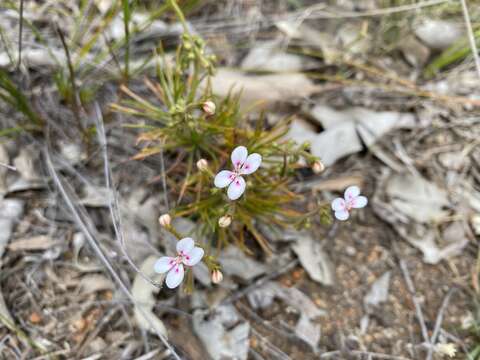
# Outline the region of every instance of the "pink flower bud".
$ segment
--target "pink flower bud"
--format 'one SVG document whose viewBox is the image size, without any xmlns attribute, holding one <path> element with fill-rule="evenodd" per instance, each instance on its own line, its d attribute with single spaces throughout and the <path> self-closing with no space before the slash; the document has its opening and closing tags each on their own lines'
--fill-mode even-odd
<svg viewBox="0 0 480 360">
<path fill-rule="evenodd" d="M 223 279 L 223 275 L 221 271 L 219 270 L 215 270 L 212 272 L 211 279 L 214 284 L 219 284 Z"/>
<path fill-rule="evenodd" d="M 164 227 L 169 227 L 171 223 L 171 216 L 168 214 L 164 214 L 160 216 L 158 222 L 159 220 L 160 225 Z"/>
<path fill-rule="evenodd" d="M 203 103 L 202 108 L 205 113 L 209 116 L 215 114 L 216 108 L 216 106 L 214 102 L 210 101 L 207 101 Z"/>
<path fill-rule="evenodd" d="M 315 161 L 312 166 L 312 169 L 315 174 L 318 174 L 324 171 L 325 167 L 323 163 L 320 161 Z"/>
<path fill-rule="evenodd" d="M 232 217 L 228 215 L 224 215 L 226 216 L 222 216 L 219 220 L 218 223 L 220 227 L 224 228 L 228 227 L 231 223 L 232 221 Z"/>
<path fill-rule="evenodd" d="M 208 169 L 208 161 L 202 158 L 203 159 L 198 160 L 196 164 L 197 168 L 201 171 L 204 171 Z"/>
</svg>

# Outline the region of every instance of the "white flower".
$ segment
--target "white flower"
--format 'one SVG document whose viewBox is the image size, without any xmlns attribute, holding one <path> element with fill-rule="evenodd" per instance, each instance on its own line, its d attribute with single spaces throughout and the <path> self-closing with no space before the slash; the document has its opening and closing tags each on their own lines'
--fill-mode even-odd
<svg viewBox="0 0 480 360">
<path fill-rule="evenodd" d="M 335 217 L 339 220 L 347 220 L 349 217 L 349 211 L 353 208 L 362 208 L 366 206 L 369 200 L 364 196 L 360 196 L 360 189 L 356 186 L 351 186 L 346 189 L 344 194 L 344 198 L 337 198 L 333 200 L 331 204 L 332 208 L 335 212 Z"/>
<path fill-rule="evenodd" d="M 188 237 L 180 240 L 176 245 L 177 255 L 176 257 L 168 257 L 166 256 L 162 257 L 155 262 L 154 267 L 155 272 L 160 273 L 168 273 L 166 277 L 166 283 L 167 287 L 172 289 L 177 287 L 182 281 L 184 277 L 184 265 L 191 267 L 197 264 L 202 258 L 204 254 L 204 250 L 200 247 L 196 247 L 193 239 Z"/>
<path fill-rule="evenodd" d="M 261 155 L 254 153 L 249 155 L 245 146 L 238 146 L 233 151 L 231 155 L 231 159 L 234 166 L 234 171 L 222 170 L 216 175 L 214 181 L 215 186 L 219 188 L 223 188 L 228 186 L 227 194 L 230 200 L 237 200 L 244 192 L 246 187 L 246 183 L 244 179 L 241 175 L 246 175 L 251 174 L 257 170 L 261 163 L 262 159 Z"/>
<path fill-rule="evenodd" d="M 435 351 L 442 356 L 454 357 L 457 351 L 455 344 L 451 343 L 440 343 L 436 345 L 435 346 Z"/>
</svg>

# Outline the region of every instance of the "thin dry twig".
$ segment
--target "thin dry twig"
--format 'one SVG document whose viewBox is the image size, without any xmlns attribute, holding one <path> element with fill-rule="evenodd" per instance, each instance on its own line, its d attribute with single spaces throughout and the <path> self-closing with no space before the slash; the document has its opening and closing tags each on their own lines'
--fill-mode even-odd
<svg viewBox="0 0 480 360">
<path fill-rule="evenodd" d="M 264 28 L 281 21 L 294 21 L 309 19 L 331 19 L 354 18 L 380 16 L 416 10 L 426 7 L 434 6 L 453 1 L 451 0 L 430 0 L 413 4 L 403 5 L 392 7 L 366 11 L 352 12 L 345 11 L 338 13 L 329 12 L 325 10 L 324 4 L 319 4 L 291 13 L 287 15 L 263 17 L 254 25 L 260 28 Z M 209 21 L 208 24 L 192 22 L 196 30 L 203 34 L 209 31 L 216 32 L 221 28 L 241 28 L 243 31 L 248 30 L 248 25 L 252 25 L 251 19 L 246 20 L 242 18 L 235 19 L 223 19 L 220 21 Z"/>
<path fill-rule="evenodd" d="M 430 343 L 430 339 L 428 335 L 428 331 L 425 322 L 421 306 L 417 298 L 415 288 L 406 263 L 403 259 L 400 259 L 399 263 L 408 289 L 412 296 L 412 300 L 414 304 L 417 318 L 419 322 L 421 329 L 422 335 L 426 343 Z"/>
<path fill-rule="evenodd" d="M 347 353 L 351 355 L 362 356 L 367 356 L 372 359 L 397 360 L 412 360 L 405 357 L 385 354 L 365 351 L 353 350 L 351 350 Z M 327 352 L 320 355 L 320 359 L 326 359 L 337 356 L 337 355 L 341 355 L 344 353 L 340 350 L 336 350 L 336 351 Z"/>
<path fill-rule="evenodd" d="M 3 167 L 7 168 L 8 169 L 13 171 L 17 171 L 17 168 L 13 166 L 3 163 L 0 162 L 0 166 Z"/>
<path fill-rule="evenodd" d="M 438 336 L 440 332 L 441 326 L 443 319 L 444 312 L 445 312 L 448 306 L 450 300 L 453 294 L 455 293 L 456 289 L 452 288 L 447 294 L 444 299 L 440 308 L 436 321 L 433 333 L 430 339 L 430 345 L 428 349 L 427 357 L 426 358 L 427 360 L 431 360 L 433 355 L 434 346 L 436 342 Z"/>
<path fill-rule="evenodd" d="M 134 270 L 146 281 L 152 285 L 160 289 L 162 288 L 162 284 L 155 281 L 142 271 L 129 256 L 126 246 L 125 238 L 122 229 L 122 222 L 119 210 L 117 193 L 112 186 L 111 172 L 109 163 L 105 130 L 103 124 L 101 109 L 97 102 L 95 103 L 96 121 L 98 140 L 102 149 L 104 164 L 104 168 L 105 184 L 108 190 L 112 195 L 112 197 L 108 203 L 114 230 L 116 236 L 119 241 L 122 252 L 127 261 Z"/>
<path fill-rule="evenodd" d="M 462 10 L 465 21 L 466 26 L 471 49 L 475 64 L 477 72 L 477 74 L 480 80 L 480 60 L 477 47 L 474 33 L 472 27 L 468 8 L 466 2 L 466 0 L 460 0 L 462 6 Z"/>
<path fill-rule="evenodd" d="M 17 70 L 20 69 L 22 57 L 22 49 L 23 43 L 22 45 L 23 35 L 23 25 L 24 5 L 24 0 L 20 0 L 20 4 L 19 15 L 20 16 L 19 23 L 18 45 L 18 59 Z"/>
<path fill-rule="evenodd" d="M 136 301 L 126 285 L 115 270 L 89 229 L 92 225 L 86 222 L 85 214 L 81 215 L 81 211 L 73 202 L 71 198 L 71 191 L 67 191 L 53 164 L 49 151 L 45 148 L 44 152 L 47 168 L 55 185 L 59 191 L 68 208 L 72 214 L 76 223 L 84 234 L 86 238 L 93 250 L 120 288 L 130 301 L 136 304 Z M 143 308 L 139 307 L 139 311 L 152 329 L 153 329 L 166 348 L 170 350 L 175 359 L 180 360 L 181 359 L 167 340 L 163 334 L 155 330 L 155 328 L 151 320 L 144 311 Z"/>
</svg>

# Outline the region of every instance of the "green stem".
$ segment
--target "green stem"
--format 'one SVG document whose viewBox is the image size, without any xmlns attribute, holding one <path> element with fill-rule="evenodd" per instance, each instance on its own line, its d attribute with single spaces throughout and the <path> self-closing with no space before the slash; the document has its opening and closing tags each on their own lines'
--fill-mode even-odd
<svg viewBox="0 0 480 360">
<path fill-rule="evenodd" d="M 175 12 L 184 29 L 185 33 L 189 34 L 188 28 L 187 26 L 185 17 L 182 11 L 175 0 L 169 0 L 168 2 Z"/>
</svg>

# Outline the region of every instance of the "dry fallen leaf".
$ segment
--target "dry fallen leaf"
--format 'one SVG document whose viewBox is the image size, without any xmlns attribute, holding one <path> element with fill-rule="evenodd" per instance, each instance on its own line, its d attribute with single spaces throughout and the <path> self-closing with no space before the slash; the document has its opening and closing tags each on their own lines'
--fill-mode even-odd
<svg viewBox="0 0 480 360">
<path fill-rule="evenodd" d="M 321 244 L 318 240 L 314 240 L 310 235 L 304 232 L 299 232 L 297 236 L 297 242 L 292 246 L 293 250 L 297 255 L 303 267 L 314 281 L 318 282 L 324 285 L 333 285 L 335 280 L 333 265 L 325 251 L 323 249 Z"/>
<path fill-rule="evenodd" d="M 244 107 L 255 105 L 261 108 L 268 108 L 280 102 L 288 102 L 297 99 L 310 96 L 315 92 L 321 90 L 320 86 L 316 85 L 306 76 L 302 74 L 295 74 L 289 73 L 268 75 L 250 76 L 240 71 L 220 68 L 211 80 L 213 92 L 220 97 L 227 97 L 233 89 L 234 93 L 241 92 L 240 104 Z"/>
<path fill-rule="evenodd" d="M 8 245 L 8 249 L 11 251 L 24 251 L 24 250 L 28 251 L 37 250 L 45 250 L 55 245 L 59 244 L 59 242 L 46 235 L 41 235 L 28 238 L 24 238 L 15 240 Z"/>
<path fill-rule="evenodd" d="M 132 289 L 132 295 L 136 303 L 134 309 L 135 318 L 139 326 L 144 330 L 156 332 L 168 337 L 167 329 L 165 327 L 163 323 L 152 310 L 156 302 L 154 294 L 158 293 L 159 289 L 144 279 L 141 275 L 137 274 L 133 282 Z M 142 264 L 140 268 L 141 272 L 155 281 L 161 283 L 165 275 L 163 274 L 158 274 L 154 272 L 154 264 L 158 258 L 157 256 L 149 256 Z M 146 315 L 149 319 L 150 323 L 145 319 Z M 151 323 L 155 329 L 151 328 L 150 322 Z"/>
<path fill-rule="evenodd" d="M 249 323 L 245 321 L 241 321 L 235 308 L 233 305 L 222 305 L 209 312 L 209 311 L 196 310 L 193 315 L 193 330 L 201 341 L 213 360 L 233 359 L 238 360 L 246 360 L 248 355 L 249 345 L 249 337 L 250 327 Z"/>
</svg>

